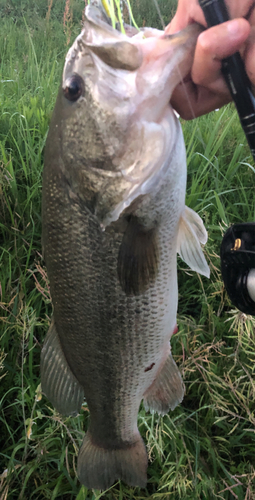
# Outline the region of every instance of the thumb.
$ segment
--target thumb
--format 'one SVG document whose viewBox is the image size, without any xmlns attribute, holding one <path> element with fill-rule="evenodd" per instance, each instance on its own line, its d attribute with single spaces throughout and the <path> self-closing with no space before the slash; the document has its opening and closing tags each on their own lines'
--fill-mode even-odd
<svg viewBox="0 0 255 500">
<path fill-rule="evenodd" d="M 179 0 L 178 7 L 175 15 L 171 21 L 166 28 L 166 33 L 171 34 L 175 33 L 183 29 L 188 25 L 196 22 L 200 24 L 206 28 L 206 22 L 202 10 L 199 6 L 198 2 L 193 1 L 189 0 Z"/>
</svg>

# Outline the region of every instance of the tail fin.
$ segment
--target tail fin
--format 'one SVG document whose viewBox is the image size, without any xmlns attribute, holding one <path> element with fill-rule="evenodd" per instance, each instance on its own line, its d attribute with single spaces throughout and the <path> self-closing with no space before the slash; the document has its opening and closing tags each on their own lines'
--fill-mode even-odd
<svg viewBox="0 0 255 500">
<path fill-rule="evenodd" d="M 123 448 L 113 449 L 106 449 L 94 444 L 89 430 L 85 436 L 78 457 L 78 477 L 82 484 L 89 488 L 104 490 L 110 487 L 116 479 L 121 479 L 130 486 L 137 486 L 141 488 L 145 488 L 147 481 L 147 455 L 144 443 L 140 435 L 137 441 L 129 446 L 123 444 Z"/>
</svg>

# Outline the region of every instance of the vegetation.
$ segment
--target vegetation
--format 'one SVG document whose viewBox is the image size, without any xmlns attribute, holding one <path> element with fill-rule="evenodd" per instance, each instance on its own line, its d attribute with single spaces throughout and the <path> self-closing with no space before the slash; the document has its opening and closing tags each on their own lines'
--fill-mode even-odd
<svg viewBox="0 0 255 500">
<path fill-rule="evenodd" d="M 63 26 L 64 14 L 67 2 L 56 0 L 47 4 L 42 0 L 0 0 L 1 33 L 0 46 L 0 291 L 1 330 L 0 335 L 0 499 L 21 500 L 66 499 L 87 500 L 170 499 L 231 499 L 255 500 L 255 325 L 254 318 L 246 316 L 233 308 L 225 293 L 220 274 L 219 248 L 224 231 L 231 223 L 255 220 L 254 166 L 234 109 L 229 106 L 193 122 L 183 123 L 188 162 L 187 204 L 203 217 L 210 237 L 205 251 L 211 268 L 211 279 L 202 278 L 179 262 L 179 332 L 172 338 L 172 350 L 185 380 L 186 396 L 182 404 L 163 418 L 146 413 L 142 405 L 139 414 L 139 428 L 148 446 L 149 462 L 147 490 L 134 489 L 118 482 L 106 492 L 88 491 L 80 485 L 76 475 L 77 452 L 87 427 L 89 412 L 85 403 L 77 418 L 64 418 L 55 411 L 40 391 L 40 352 L 52 311 L 47 277 L 41 253 L 41 179 L 44 145 L 70 35 L 72 41 L 80 31 L 83 0 L 71 0 Z M 152 0 L 132 0 L 134 15 L 139 24 L 160 26 Z M 167 16 L 172 2 L 163 0 L 159 3 L 163 16 Z"/>
</svg>

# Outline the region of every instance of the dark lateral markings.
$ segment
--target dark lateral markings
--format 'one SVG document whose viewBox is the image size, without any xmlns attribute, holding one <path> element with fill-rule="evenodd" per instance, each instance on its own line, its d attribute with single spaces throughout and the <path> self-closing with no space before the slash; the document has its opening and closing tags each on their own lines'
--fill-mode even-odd
<svg viewBox="0 0 255 500">
<path fill-rule="evenodd" d="M 154 361 L 150 366 L 145 369 L 144 372 L 150 371 L 152 369 L 155 364 Z"/>
</svg>

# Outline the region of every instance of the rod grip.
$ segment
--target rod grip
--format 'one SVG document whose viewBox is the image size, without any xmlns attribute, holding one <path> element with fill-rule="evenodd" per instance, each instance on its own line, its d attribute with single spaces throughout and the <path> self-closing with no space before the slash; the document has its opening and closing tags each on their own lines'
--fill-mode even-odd
<svg viewBox="0 0 255 500">
<path fill-rule="evenodd" d="M 255 99 L 253 95 L 251 83 L 246 72 L 244 63 L 238 51 L 236 53 L 222 61 L 222 72 L 236 107 L 239 117 L 242 126 L 254 160 L 255 160 Z M 199 0 L 199 4 L 203 11 L 208 27 L 211 27 L 225 22 L 230 19 L 228 11 L 226 6 L 224 0 Z"/>
</svg>

